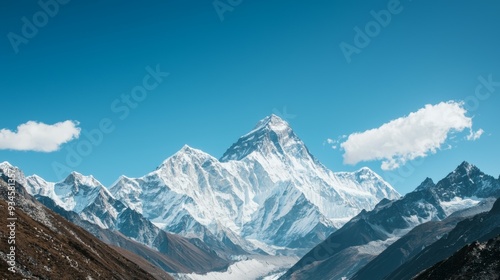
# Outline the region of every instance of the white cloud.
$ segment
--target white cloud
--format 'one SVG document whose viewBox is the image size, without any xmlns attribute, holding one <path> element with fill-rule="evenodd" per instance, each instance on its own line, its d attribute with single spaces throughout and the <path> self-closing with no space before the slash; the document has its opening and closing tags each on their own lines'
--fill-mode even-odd
<svg viewBox="0 0 500 280">
<path fill-rule="evenodd" d="M 326 140 L 328 144 L 334 144 L 335 142 L 333 139 L 329 138 Z"/>
<path fill-rule="evenodd" d="M 483 129 L 479 129 L 479 130 L 475 132 L 471 130 L 469 135 L 467 136 L 467 140 L 474 141 L 480 138 L 481 136 L 484 132 L 484 130 Z"/>
<path fill-rule="evenodd" d="M 51 125 L 33 121 L 29 121 L 18 126 L 15 132 L 8 129 L 0 129 L 0 149 L 4 149 L 28 151 L 51 152 L 58 150 L 61 145 L 79 137 L 80 133 L 80 129 L 78 126 L 78 122 L 67 120 L 68 121 L 61 122 Z"/>
<path fill-rule="evenodd" d="M 419 157 L 426 157 L 427 155 L 436 153 L 446 141 L 454 133 L 461 132 L 466 129 L 469 129 L 470 133 L 467 139 L 472 140 L 478 139 L 484 131 L 481 129 L 475 132 L 472 129 L 472 118 L 466 116 L 466 110 L 463 102 L 448 101 L 433 105 L 429 104 L 415 112 L 411 113 L 407 116 L 396 119 L 384 124 L 378 128 L 371 129 L 363 132 L 359 132 L 349 135 L 345 142 L 339 144 L 344 151 L 343 159 L 345 164 L 356 164 L 361 161 L 382 160 L 381 168 L 385 170 L 390 170 L 395 169 L 409 161 Z"/>
</svg>

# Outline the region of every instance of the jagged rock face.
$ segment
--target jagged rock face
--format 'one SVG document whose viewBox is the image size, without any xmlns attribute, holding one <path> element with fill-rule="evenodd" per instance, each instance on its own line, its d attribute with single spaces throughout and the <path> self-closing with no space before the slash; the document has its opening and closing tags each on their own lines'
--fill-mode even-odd
<svg viewBox="0 0 500 280">
<path fill-rule="evenodd" d="M 140 178 L 132 179 L 123 176 L 109 189 L 114 196 L 164 229 L 190 237 L 197 237 L 204 240 L 210 237 L 250 250 L 257 244 L 267 246 L 279 246 L 291 248 L 310 248 L 316 244 L 363 209 L 371 209 L 383 198 L 394 199 L 399 197 L 398 193 L 379 176 L 367 168 L 351 173 L 333 173 L 316 160 L 286 122 L 273 115 L 260 121 L 254 129 L 242 137 L 226 151 L 220 160 L 199 150 L 186 146 L 165 161 L 154 171 Z"/>
<path fill-rule="evenodd" d="M 495 202 L 495 198 L 486 199 L 473 207 L 457 211 L 441 221 L 432 221 L 424 223 L 416 227 L 392 244 L 380 254 L 361 269 L 350 279 L 355 280 L 369 279 L 371 280 L 384 279 L 387 277 L 402 265 L 413 258 L 427 247 L 431 245 L 454 229 L 457 224 L 462 221 L 471 217 L 490 210 Z"/>
<path fill-rule="evenodd" d="M 499 196 L 500 183 L 497 179 L 482 173 L 477 167 L 465 162 L 436 184 L 427 178 L 414 192 L 409 193 L 402 198 L 393 201 L 383 200 L 371 211 L 363 211 L 307 254 L 280 279 L 313 279 L 321 276 L 330 279 L 340 279 L 344 277 L 351 277 L 359 270 L 382 252 L 390 245 L 403 236 L 416 226 L 431 221 L 441 221 L 455 212 L 475 206 L 482 200 L 486 198 Z M 333 248 L 331 244 L 338 244 Z"/>
<path fill-rule="evenodd" d="M 471 244 L 464 247 L 447 259 L 436 264 L 418 275 L 414 279 L 418 280 L 435 279 L 441 279 L 445 280 L 452 279 L 466 279 L 471 280 L 494 279 L 500 279 L 500 236 L 499 236 L 484 242 L 474 242 Z"/>
<path fill-rule="evenodd" d="M 478 214 L 471 218 L 459 222 L 454 229 L 431 245 L 427 247 L 413 258 L 401 266 L 387 277 L 387 279 L 410 279 L 420 272 L 449 257 L 464 246 L 473 242 L 478 241 L 482 242 L 500 235 L 500 199 L 497 200 L 489 212 Z"/>
</svg>

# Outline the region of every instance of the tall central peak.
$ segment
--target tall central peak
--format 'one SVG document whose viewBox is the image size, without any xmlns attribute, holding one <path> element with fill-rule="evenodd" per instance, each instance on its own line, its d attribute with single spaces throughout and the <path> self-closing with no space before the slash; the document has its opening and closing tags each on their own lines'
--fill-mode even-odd
<svg viewBox="0 0 500 280">
<path fill-rule="evenodd" d="M 254 152 L 259 152 L 266 156 L 273 154 L 278 154 L 283 155 L 288 152 L 296 154 L 300 154 L 305 151 L 308 155 L 307 149 L 303 143 L 294 133 L 288 123 L 276 115 L 273 114 L 259 121 L 253 130 L 239 138 L 237 142 L 235 143 L 225 152 L 220 161 L 240 160 Z"/>
<path fill-rule="evenodd" d="M 264 129 L 266 128 L 277 131 L 283 130 L 290 129 L 289 124 L 278 116 L 273 114 L 259 121 L 255 127 L 249 134 L 258 130 Z"/>
</svg>

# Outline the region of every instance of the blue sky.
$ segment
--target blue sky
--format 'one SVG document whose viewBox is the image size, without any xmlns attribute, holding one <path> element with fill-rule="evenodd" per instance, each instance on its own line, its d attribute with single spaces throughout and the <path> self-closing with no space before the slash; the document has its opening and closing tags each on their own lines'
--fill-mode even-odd
<svg viewBox="0 0 500 280">
<path fill-rule="evenodd" d="M 77 121 L 82 132 L 99 129 L 101 120 L 109 131 L 73 168 L 84 174 L 92 174 L 107 186 L 122 174 L 133 177 L 144 175 L 186 144 L 219 157 L 237 138 L 250 130 L 259 120 L 272 113 L 284 116 L 316 157 L 334 171 L 349 171 L 368 166 L 386 178 L 402 193 L 412 191 L 426 176 L 439 180 L 464 160 L 475 164 L 487 173 L 498 177 L 500 100 L 500 86 L 483 87 L 478 99 L 474 90 L 481 84 L 479 77 L 500 82 L 500 22 L 498 1 L 383 1 L 219 1 L 216 8 L 212 1 L 144 1 L 140 3 L 117 1 L 75 1 L 49 6 L 50 15 L 36 2 L 7 0 L 0 4 L 1 34 L 5 35 L 0 41 L 0 89 L 2 108 L 0 127 L 15 132 L 19 125 L 34 121 L 50 125 L 69 120 Z M 472 118 L 472 131 L 485 130 L 480 139 L 467 141 L 468 127 L 459 133 L 450 133 L 445 143 L 424 159 L 409 161 L 394 170 L 381 170 L 381 160 L 362 161 L 353 165 L 344 163 L 344 151 L 326 143 L 328 139 L 346 141 L 341 136 L 376 128 L 423 108 L 427 105 L 450 101 L 465 101 L 466 116 Z M 53 182 L 60 178 L 53 168 L 54 161 L 65 165 L 69 151 L 87 136 L 80 134 L 79 138 L 61 145 L 59 149 L 51 152 L 21 151 L 3 148 L 0 152 L 0 158 L 20 167 L 28 174 L 35 173 Z M 391 18 L 376 30 L 372 23 L 370 43 L 361 44 L 347 59 L 340 47 L 342 42 L 356 47 L 356 27 L 365 31 L 381 10 L 390 11 Z M 122 98 L 144 87 L 149 87 L 139 102 L 126 103 Z M 37 21 L 36 31 L 26 28 L 24 18 L 31 23 Z M 155 70 L 169 75 L 147 78 Z"/>
</svg>

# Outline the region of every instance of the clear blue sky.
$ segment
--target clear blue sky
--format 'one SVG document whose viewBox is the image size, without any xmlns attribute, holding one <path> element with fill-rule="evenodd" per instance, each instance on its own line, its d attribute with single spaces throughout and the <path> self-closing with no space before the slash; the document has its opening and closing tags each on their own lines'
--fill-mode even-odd
<svg viewBox="0 0 500 280">
<path fill-rule="evenodd" d="M 139 3 L 128 1 L 70 1 L 62 6 L 24 43 L 18 43 L 16 53 L 9 38 L 10 31 L 22 37 L 23 17 L 31 21 L 43 9 L 34 1 L 7 0 L 0 3 L 0 62 L 1 128 L 12 130 L 30 120 L 50 124 L 75 119 L 82 130 L 96 129 L 103 118 L 109 118 L 115 128 L 74 168 L 84 174 L 92 174 L 107 186 L 121 175 L 143 176 L 186 144 L 205 151 L 219 158 L 230 145 L 254 126 L 257 121 L 272 113 L 295 115 L 286 119 L 317 158 L 334 171 L 349 171 L 368 166 L 384 176 L 379 161 L 360 162 L 354 166 L 343 164 L 342 152 L 324 144 L 326 139 L 374 128 L 425 106 L 451 100 L 463 100 L 473 95 L 480 75 L 500 82 L 500 1 L 400 1 L 399 11 L 358 53 L 352 54 L 349 64 L 339 46 L 343 41 L 354 46 L 355 26 L 363 29 L 374 18 L 370 11 L 386 10 L 391 1 L 244 1 L 219 16 L 211 1 L 143 1 Z M 451 149 L 443 149 L 428 157 L 407 176 L 392 183 L 401 194 L 413 190 L 426 176 L 439 180 L 465 159 L 494 176 L 499 176 L 500 140 L 500 86 L 497 90 L 467 113 L 473 118 L 474 128 L 486 131 L 477 141 L 450 140 Z M 0 150 L 0 158 L 20 167 L 28 174 L 36 173 L 48 180 L 59 180 L 51 165 L 55 161 L 65 164 L 68 149 L 83 139 L 82 134 L 79 139 L 63 145 L 60 150 L 50 153 L 26 151 Z M 143 83 L 147 65 L 171 73 L 122 120 L 123 112 L 117 113 L 111 108 L 114 101 Z"/>
</svg>

